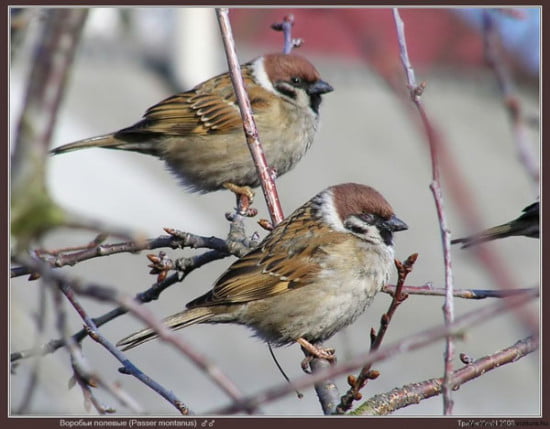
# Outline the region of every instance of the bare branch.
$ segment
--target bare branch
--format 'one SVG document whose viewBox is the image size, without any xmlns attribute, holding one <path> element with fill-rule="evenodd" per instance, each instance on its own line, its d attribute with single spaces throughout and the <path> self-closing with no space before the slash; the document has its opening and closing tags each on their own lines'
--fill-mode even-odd
<svg viewBox="0 0 550 429">
<path fill-rule="evenodd" d="M 276 31 L 280 31 L 283 32 L 284 41 L 283 52 L 285 54 L 290 54 L 293 48 L 297 48 L 303 45 L 303 40 L 298 38 L 293 40 L 292 35 L 292 28 L 294 24 L 294 17 L 291 13 L 290 15 L 284 17 L 282 22 L 279 22 L 272 24 L 271 28 Z"/>
<path fill-rule="evenodd" d="M 272 224 L 276 225 L 282 221 L 284 217 L 277 190 L 273 177 L 273 171 L 267 164 L 265 156 L 259 138 L 258 132 L 252 112 L 249 98 L 245 90 L 239 63 L 237 57 L 236 50 L 229 19 L 229 12 L 227 8 L 217 8 L 216 10 L 229 67 L 229 71 L 232 81 L 243 121 L 243 126 L 246 139 L 249 148 L 257 170 L 266 202 L 270 213 Z"/>
<path fill-rule="evenodd" d="M 376 351 L 382 343 L 385 334 L 393 316 L 399 305 L 407 299 L 407 294 L 403 293 L 402 289 L 407 276 L 412 270 L 413 266 L 419 255 L 415 253 L 407 258 L 407 260 L 403 263 L 396 259 L 395 263 L 398 273 L 398 282 L 395 288 L 395 292 L 387 312 L 382 315 L 378 332 L 371 330 L 371 352 Z M 368 380 L 377 378 L 380 372 L 372 370 L 372 364 L 368 364 L 362 368 L 358 377 L 348 376 L 348 384 L 350 384 L 350 388 L 346 394 L 342 396 L 340 403 L 336 410 L 338 414 L 343 414 L 352 407 L 353 401 L 361 399 L 360 390 L 366 385 Z"/>
<path fill-rule="evenodd" d="M 430 185 L 434 198 L 440 227 L 445 269 L 445 287 L 446 291 L 443 311 L 445 323 L 451 325 L 454 319 L 453 282 L 450 246 L 450 232 L 447 225 L 440 182 L 438 151 L 440 145 L 438 136 L 430 121 L 421 99 L 421 95 L 425 85 L 419 87 L 416 83 L 414 72 L 408 56 L 405 36 L 404 25 L 397 8 L 393 8 L 393 14 L 396 27 L 401 59 L 407 78 L 412 100 L 418 109 L 429 143 L 432 165 L 432 181 Z M 449 377 L 453 370 L 453 362 L 454 350 L 453 339 L 449 336 L 446 341 L 445 356 L 443 393 L 444 415 L 452 414 L 453 403 L 449 386 Z"/>
<path fill-rule="evenodd" d="M 241 396 L 238 390 L 230 380 L 212 363 L 207 361 L 205 357 L 198 354 L 178 336 L 170 330 L 148 310 L 133 299 L 123 295 L 114 289 L 95 284 L 82 284 L 76 281 L 69 281 L 60 274 L 53 271 L 38 261 L 32 268 L 48 281 L 56 283 L 85 322 L 87 332 L 94 340 L 102 345 L 124 365 L 125 372 L 131 374 L 152 388 L 168 400 L 183 413 L 187 414 L 187 407 L 170 392 L 144 374 L 129 361 L 125 355 L 99 333 L 95 324 L 76 300 L 74 293 L 95 298 L 100 301 L 104 301 L 116 303 L 143 321 L 157 332 L 160 338 L 171 343 L 201 369 L 225 392 L 235 401 L 239 401 Z"/>
<path fill-rule="evenodd" d="M 539 289 L 537 286 L 533 288 L 526 288 L 507 290 L 467 289 L 454 289 L 453 292 L 454 297 L 469 299 L 503 298 L 524 293 L 538 293 Z M 422 286 L 402 286 L 401 291 L 406 294 L 413 295 L 441 296 L 445 296 L 447 290 L 443 288 L 434 288 L 430 283 Z M 382 289 L 382 291 L 393 296 L 395 294 L 396 286 L 394 285 L 385 285 Z"/>
<path fill-rule="evenodd" d="M 387 415 L 399 409 L 413 404 L 417 404 L 422 400 L 441 394 L 444 380 L 440 377 L 422 382 L 410 384 L 394 389 L 389 392 L 373 396 L 350 414 L 357 415 Z M 505 364 L 512 363 L 531 353 L 539 347 L 538 337 L 528 337 L 507 348 L 473 362 L 453 372 L 450 382 L 451 389 L 456 389 L 461 385 Z"/>
</svg>

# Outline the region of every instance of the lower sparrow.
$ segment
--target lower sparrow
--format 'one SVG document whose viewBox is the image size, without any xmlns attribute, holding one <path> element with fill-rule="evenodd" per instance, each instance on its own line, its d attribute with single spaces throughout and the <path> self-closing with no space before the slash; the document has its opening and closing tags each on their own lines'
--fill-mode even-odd
<svg viewBox="0 0 550 429">
<path fill-rule="evenodd" d="M 164 323 L 170 328 L 178 329 L 199 323 L 233 323 L 245 325 L 253 329 L 256 335 L 272 345 L 278 346 L 296 342 L 305 347 L 325 340 L 354 321 L 370 304 L 376 294 L 388 280 L 394 260 L 393 232 L 407 229 L 407 225 L 395 216 L 392 208 L 382 195 L 371 187 L 352 183 L 329 187 L 311 199 L 274 228 L 258 246 L 233 264 L 217 280 L 212 290 L 187 304 L 187 309 L 165 319 Z M 152 329 L 144 329 L 121 340 L 117 345 L 129 349 L 157 337 Z"/>
</svg>

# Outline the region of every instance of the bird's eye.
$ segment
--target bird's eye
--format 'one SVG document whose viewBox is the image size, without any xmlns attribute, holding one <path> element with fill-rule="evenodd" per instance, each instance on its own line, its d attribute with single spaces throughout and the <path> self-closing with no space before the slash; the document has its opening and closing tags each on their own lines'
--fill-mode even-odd
<svg viewBox="0 0 550 429">
<path fill-rule="evenodd" d="M 291 81 L 294 85 L 298 85 L 302 84 L 303 81 L 302 78 L 301 78 L 297 76 L 293 76 L 295 77 L 291 77 Z"/>
<path fill-rule="evenodd" d="M 364 213 L 358 216 L 364 221 L 370 224 L 374 224 L 376 219 L 374 215 L 369 213 Z"/>
</svg>

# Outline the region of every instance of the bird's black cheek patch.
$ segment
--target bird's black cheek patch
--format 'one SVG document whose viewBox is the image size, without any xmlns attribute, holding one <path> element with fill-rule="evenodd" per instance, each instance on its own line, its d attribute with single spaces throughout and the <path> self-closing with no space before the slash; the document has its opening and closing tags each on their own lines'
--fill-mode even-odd
<svg viewBox="0 0 550 429">
<path fill-rule="evenodd" d="M 297 98 L 297 94 L 295 89 L 284 83 L 277 83 L 276 85 L 275 83 L 275 88 L 281 93 L 285 95 L 294 100 Z"/>
</svg>

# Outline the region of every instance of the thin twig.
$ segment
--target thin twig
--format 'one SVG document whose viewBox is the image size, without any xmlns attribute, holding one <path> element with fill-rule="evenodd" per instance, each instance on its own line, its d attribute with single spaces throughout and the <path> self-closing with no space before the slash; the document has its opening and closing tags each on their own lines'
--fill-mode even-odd
<svg viewBox="0 0 550 429">
<path fill-rule="evenodd" d="M 188 274 L 193 271 L 212 261 L 221 259 L 229 255 L 216 250 L 212 250 L 201 254 L 193 256 L 180 261 L 180 266 L 181 272 L 170 275 L 163 281 L 154 283 L 150 288 L 137 294 L 135 300 L 141 303 L 146 303 L 158 299 L 161 293 L 169 287 L 178 282 L 183 281 Z M 63 339 L 55 339 L 39 347 L 12 353 L 9 360 L 12 364 L 20 360 L 29 358 L 38 355 L 45 355 L 54 352 L 66 344 Z M 126 308 L 120 306 L 92 320 L 99 327 L 127 313 Z M 72 335 L 72 339 L 78 343 L 88 336 L 87 330 L 83 329 Z"/>
<path fill-rule="evenodd" d="M 524 288 L 509 290 L 468 289 L 454 289 L 453 292 L 454 297 L 466 299 L 477 299 L 475 300 L 490 298 L 503 298 L 519 294 L 537 292 L 537 294 L 539 290 L 538 286 L 533 288 Z M 446 288 L 434 288 L 430 283 L 422 286 L 402 286 L 401 291 L 409 295 L 441 296 L 445 296 L 446 292 Z M 396 285 L 386 285 L 382 288 L 382 292 L 387 293 L 393 296 L 395 293 Z"/>
<path fill-rule="evenodd" d="M 414 264 L 419 255 L 415 253 L 408 257 L 406 261 L 403 263 L 396 259 L 395 264 L 398 274 L 398 280 L 392 300 L 387 311 L 382 315 L 378 332 L 371 330 L 371 344 L 370 351 L 374 353 L 381 345 L 385 334 L 395 312 L 401 303 L 407 299 L 408 295 L 402 291 L 406 278 L 411 271 Z M 343 414 L 351 408 L 354 400 L 360 400 L 362 396 L 360 391 L 367 383 L 371 379 L 375 379 L 379 376 L 379 372 L 372 369 L 372 363 L 363 367 L 357 377 L 352 376 L 348 376 L 348 383 L 351 387 L 342 398 L 336 410 L 338 414 Z"/>
<path fill-rule="evenodd" d="M 255 407 L 267 402 L 275 400 L 297 390 L 301 390 L 323 380 L 349 373 L 360 367 L 371 364 L 424 347 L 450 335 L 456 336 L 461 335 L 466 328 L 477 325 L 486 320 L 523 305 L 539 296 L 534 292 L 513 296 L 464 314 L 456 318 L 452 325 L 448 326 L 444 324 L 428 329 L 386 346 L 382 347 L 375 352 L 362 353 L 347 361 L 333 366 L 324 371 L 301 377 L 288 384 L 283 384 L 270 388 L 249 396 L 235 404 L 208 412 L 207 414 L 219 414 L 223 415 L 232 414 L 251 407 Z"/>
<path fill-rule="evenodd" d="M 420 97 L 425 85 L 417 85 L 413 69 L 408 56 L 404 25 L 397 8 L 393 8 L 393 12 L 402 64 L 406 74 L 412 100 L 416 106 L 421 117 L 429 143 L 432 166 L 432 180 L 430 187 L 434 197 L 440 227 L 445 269 L 445 287 L 446 291 L 443 311 L 445 323 L 451 325 L 454 319 L 453 282 L 450 243 L 450 232 L 447 225 L 440 182 L 438 151 L 439 147 L 439 141 L 436 131 L 432 126 L 427 113 Z M 450 376 L 453 370 L 453 362 L 454 350 L 453 339 L 449 336 L 446 341 L 445 356 L 443 393 L 444 415 L 452 414 L 453 403 L 449 386 Z"/>
<path fill-rule="evenodd" d="M 59 273 L 53 271 L 48 267 L 38 263 L 32 268 L 51 281 L 59 285 L 67 297 L 74 296 L 73 293 L 94 298 L 98 300 L 116 303 L 150 326 L 163 339 L 169 342 L 190 359 L 196 365 L 200 368 L 226 393 L 233 399 L 237 401 L 241 396 L 238 390 L 228 377 L 223 374 L 220 369 L 200 355 L 184 342 L 181 337 L 174 334 L 145 307 L 139 304 L 133 299 L 120 293 L 115 289 L 95 284 L 82 284 L 76 281 L 69 281 Z M 75 305 L 77 311 L 85 321 L 90 336 L 105 347 L 119 360 L 123 363 L 127 371 L 142 381 L 154 384 L 150 379 L 139 370 L 113 345 L 99 334 L 96 326 L 92 319 L 87 316 L 81 306 Z M 184 407 L 180 400 L 175 400 L 172 394 L 158 384 L 159 391 L 166 399 L 170 398 L 171 402 L 182 411 Z"/>
<path fill-rule="evenodd" d="M 249 250 L 255 243 L 244 237 L 240 237 L 236 240 L 226 240 L 216 237 L 205 237 L 168 228 L 164 228 L 170 235 L 145 240 L 120 242 L 118 243 L 89 245 L 71 248 L 51 250 L 40 249 L 35 251 L 36 256 L 54 267 L 72 266 L 80 262 L 100 257 L 123 253 L 137 253 L 144 250 L 152 250 L 162 248 L 176 249 L 181 248 L 190 248 L 194 249 L 205 248 L 217 250 L 228 255 L 233 254 L 240 257 Z M 31 274 L 28 267 L 14 266 L 11 269 L 11 278 Z M 34 275 L 32 279 L 38 278 Z"/>
<path fill-rule="evenodd" d="M 92 404 L 100 414 L 105 414 L 114 412 L 113 408 L 102 405 L 90 388 L 100 386 L 108 392 L 122 404 L 135 412 L 140 412 L 141 408 L 131 396 L 114 383 L 109 382 L 102 376 L 97 371 L 93 371 L 83 355 L 82 350 L 70 336 L 68 332 L 66 312 L 63 303 L 63 295 L 64 291 L 51 282 L 45 281 L 52 293 L 55 307 L 56 321 L 56 326 L 62 337 L 71 358 L 71 365 L 73 369 L 73 379 L 81 387 L 85 400 L 85 404 Z M 69 296 L 65 295 L 68 299 L 83 317 L 89 319 L 84 310 L 73 294 L 69 294 Z"/>
<path fill-rule="evenodd" d="M 221 32 L 229 67 L 229 71 L 243 121 L 243 127 L 249 149 L 258 173 L 265 198 L 271 218 L 272 224 L 276 225 L 282 221 L 284 217 L 277 190 L 273 177 L 273 171 L 267 164 L 265 156 L 259 138 L 258 132 L 253 115 L 249 98 L 245 90 L 239 63 L 237 57 L 236 50 L 229 19 L 229 12 L 227 8 L 216 8 L 216 12 Z"/>
<path fill-rule="evenodd" d="M 417 404 L 422 400 L 441 394 L 443 381 L 441 377 L 422 382 L 409 384 L 382 394 L 375 395 L 359 406 L 350 414 L 357 415 L 373 415 L 378 416 L 387 415 L 399 409 L 413 404 Z M 535 351 L 539 346 L 538 337 L 528 337 L 517 342 L 513 345 L 490 355 L 479 359 L 453 372 L 451 377 L 450 386 L 454 388 L 474 379 L 487 372 L 518 360 Z"/>
<path fill-rule="evenodd" d="M 166 231 L 170 233 L 170 237 L 161 237 L 149 241 L 120 243 L 111 245 L 105 245 L 107 253 L 113 254 L 119 252 L 131 252 L 140 250 L 148 246 L 171 247 L 185 244 L 191 247 L 214 247 L 214 249 L 195 256 L 177 259 L 174 263 L 175 273 L 162 279 L 157 278 L 157 282 L 148 289 L 137 294 L 135 300 L 141 303 L 146 303 L 158 299 L 161 293 L 175 283 L 183 281 L 189 273 L 213 261 L 222 259 L 231 255 L 241 256 L 252 248 L 256 246 L 257 242 L 255 238 L 249 239 L 246 235 L 242 216 L 238 215 L 240 208 L 236 208 L 236 215 L 230 216 L 230 228 L 226 241 L 212 237 L 202 237 L 167 228 Z M 41 346 L 36 346 L 31 349 L 15 352 L 10 355 L 10 362 L 13 364 L 19 360 L 26 359 L 37 355 L 41 356 L 54 352 L 67 344 L 63 339 L 54 339 Z M 93 319 L 94 323 L 99 327 L 128 312 L 121 306 Z M 96 253 L 94 249 L 88 249 L 90 253 L 80 253 L 71 260 L 64 260 L 68 263 L 76 262 Z M 74 341 L 78 343 L 88 336 L 87 330 L 83 329 L 71 336 Z M 31 273 L 32 265 L 27 264 L 19 267 L 22 272 Z M 40 277 L 38 273 L 32 273 L 31 276 Z M 52 260 L 44 261 L 51 266 Z"/>
<path fill-rule="evenodd" d="M 171 391 L 165 388 L 147 376 L 130 363 L 124 354 L 117 349 L 113 344 L 100 334 L 94 322 L 76 298 L 74 286 L 81 287 L 75 282 L 70 282 L 57 273 L 53 273 L 52 269 L 40 263 L 34 267 L 41 274 L 45 281 L 56 285 L 62 292 L 85 323 L 85 328 L 89 336 L 105 348 L 118 360 L 123 364 L 135 370 L 135 377 L 144 383 L 167 400 L 183 414 L 188 414 L 188 409 Z M 96 291 L 95 296 L 100 296 L 104 299 L 111 297 L 114 299 L 118 294 L 115 290 L 91 284 L 91 288 Z M 93 377 L 89 376 L 90 371 L 84 369 L 85 378 L 99 381 L 102 379 L 97 374 Z M 73 364 L 81 364 L 75 368 L 84 368 L 80 359 L 77 359 L 77 353 L 73 353 Z M 68 340 L 70 349 L 74 346 L 75 342 Z M 101 382 L 102 386 L 107 386 L 107 383 Z"/>
<path fill-rule="evenodd" d="M 292 28 L 294 24 L 294 17 L 291 13 L 290 15 L 284 17 L 282 22 L 278 22 L 271 25 L 271 28 L 276 31 L 280 31 L 283 32 L 284 41 L 283 48 L 283 54 L 290 54 L 293 48 L 298 48 L 303 44 L 303 40 L 298 38 L 296 39 L 292 38 Z"/>
</svg>

